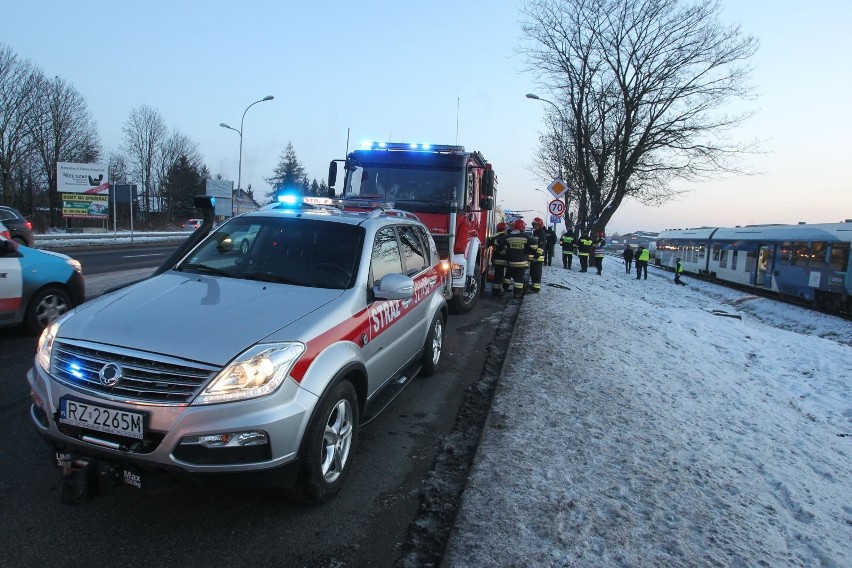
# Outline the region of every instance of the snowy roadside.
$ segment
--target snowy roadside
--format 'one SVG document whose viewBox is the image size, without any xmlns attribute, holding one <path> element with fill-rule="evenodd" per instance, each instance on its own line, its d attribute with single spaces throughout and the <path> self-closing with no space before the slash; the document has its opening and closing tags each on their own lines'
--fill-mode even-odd
<svg viewBox="0 0 852 568">
<path fill-rule="evenodd" d="M 673 285 L 671 273 L 651 269 L 648 280 L 636 281 L 616 258 L 606 257 L 603 276 L 564 271 L 560 266 L 545 267 L 543 294 L 524 298 L 516 330 L 444 558 L 443 566 L 755 566 L 852 566 L 852 406 L 849 375 L 852 364 L 852 323 L 689 279 L 687 288 Z M 738 317 L 715 316 L 713 309 Z"/>
</svg>

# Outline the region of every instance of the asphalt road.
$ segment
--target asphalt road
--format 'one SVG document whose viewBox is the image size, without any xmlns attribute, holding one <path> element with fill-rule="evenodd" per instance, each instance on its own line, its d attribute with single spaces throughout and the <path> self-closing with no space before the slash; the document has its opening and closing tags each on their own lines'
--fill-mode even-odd
<svg viewBox="0 0 852 568">
<path fill-rule="evenodd" d="M 405 553 L 412 558 L 412 528 L 428 490 L 423 490 L 438 457 L 453 432 L 467 393 L 482 391 L 476 388 L 485 373 L 487 355 L 505 352 L 505 345 L 494 347 L 496 332 L 509 301 L 483 298 L 470 314 L 450 316 L 440 370 L 433 378 L 415 378 L 385 412 L 361 431 L 352 472 L 342 492 L 330 503 L 318 507 L 289 503 L 273 492 L 246 487 L 214 492 L 185 485 L 164 493 L 142 493 L 126 487 L 78 508 L 60 504 L 61 475 L 52 462 L 52 453 L 30 427 L 28 418 L 29 398 L 24 376 L 31 364 L 37 340 L 16 330 L 0 329 L 0 469 L 0 566 L 42 566 L 59 563 L 117 567 L 148 566 L 303 566 L 307 567 L 394 566 Z M 481 407 L 491 402 L 489 397 L 478 402 Z"/>
<path fill-rule="evenodd" d="M 81 262 L 83 274 L 89 276 L 128 270 L 159 267 L 177 248 L 180 243 L 157 243 L 103 247 L 72 248 L 58 249 L 62 253 L 70 256 Z"/>
</svg>

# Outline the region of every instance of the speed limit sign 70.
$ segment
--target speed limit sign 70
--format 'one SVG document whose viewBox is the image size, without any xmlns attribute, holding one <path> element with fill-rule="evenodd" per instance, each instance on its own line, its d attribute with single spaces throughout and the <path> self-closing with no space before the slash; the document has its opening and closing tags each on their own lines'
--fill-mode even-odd
<svg viewBox="0 0 852 568">
<path fill-rule="evenodd" d="M 564 202 L 558 199 L 555 199 L 548 204 L 548 210 L 551 215 L 558 216 L 562 216 L 565 211 L 565 206 Z"/>
</svg>

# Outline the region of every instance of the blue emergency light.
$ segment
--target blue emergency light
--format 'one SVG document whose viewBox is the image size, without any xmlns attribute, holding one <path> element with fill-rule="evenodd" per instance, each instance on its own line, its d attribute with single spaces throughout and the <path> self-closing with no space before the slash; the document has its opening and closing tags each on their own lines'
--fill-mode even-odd
<svg viewBox="0 0 852 568">
<path fill-rule="evenodd" d="M 385 142 L 363 141 L 360 145 L 361 149 L 368 150 L 410 150 L 423 151 L 446 152 L 464 152 L 464 146 L 444 145 L 434 145 L 430 143 L 407 143 Z"/>
<path fill-rule="evenodd" d="M 299 195 L 294 193 L 286 192 L 277 196 L 277 201 L 282 204 L 289 206 L 293 206 L 299 204 L 301 200 Z"/>
</svg>

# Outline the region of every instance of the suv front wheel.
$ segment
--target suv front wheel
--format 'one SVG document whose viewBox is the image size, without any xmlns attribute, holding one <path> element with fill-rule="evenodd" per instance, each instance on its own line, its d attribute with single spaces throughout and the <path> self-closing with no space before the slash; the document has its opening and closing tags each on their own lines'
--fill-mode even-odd
<svg viewBox="0 0 852 568">
<path fill-rule="evenodd" d="M 351 468 L 350 464 L 357 441 L 359 418 L 359 408 L 355 389 L 349 381 L 344 380 L 339 382 L 320 399 L 309 426 L 305 434 L 304 449 L 304 464 L 291 494 L 292 498 L 301 502 L 312 503 L 329 501 L 340 489 Z"/>
</svg>

